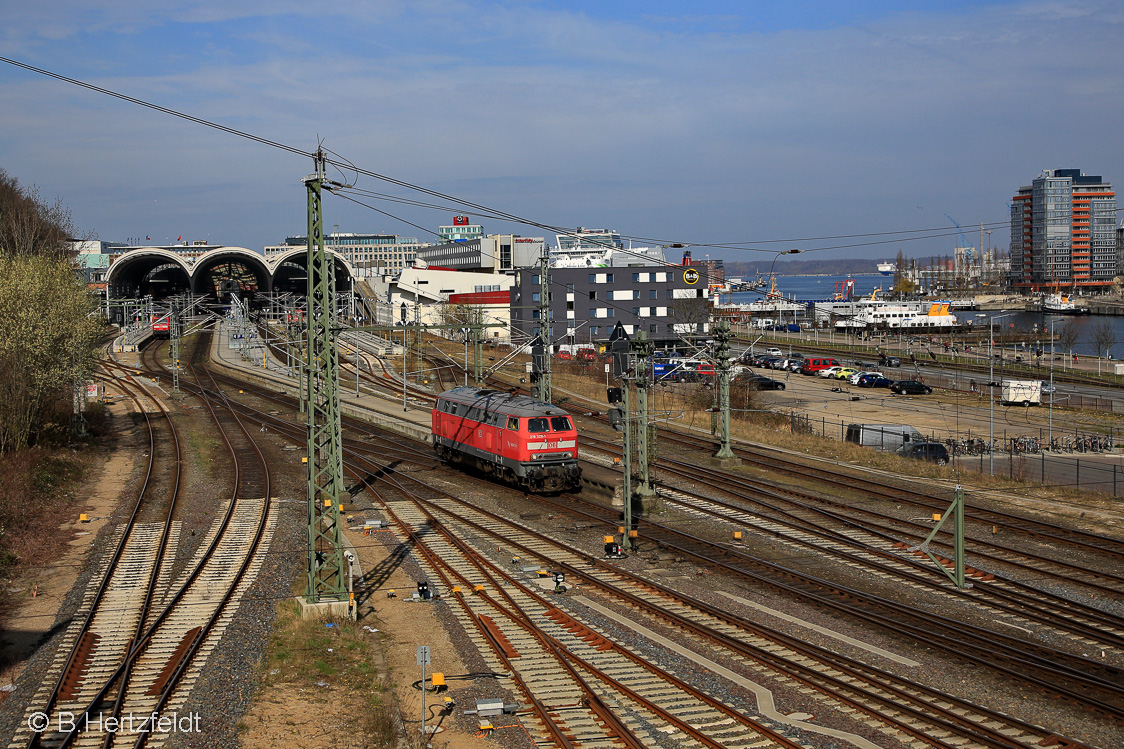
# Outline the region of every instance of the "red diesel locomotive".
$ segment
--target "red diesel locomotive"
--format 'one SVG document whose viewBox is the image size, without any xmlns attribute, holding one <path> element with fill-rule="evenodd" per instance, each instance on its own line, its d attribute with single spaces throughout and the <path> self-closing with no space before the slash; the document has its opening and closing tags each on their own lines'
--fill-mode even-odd
<svg viewBox="0 0 1124 749">
<path fill-rule="evenodd" d="M 446 462 L 472 465 L 488 475 L 503 479 L 532 491 L 560 491 L 579 488 L 581 471 L 577 461 L 577 433 L 571 418 L 563 409 L 530 398 L 501 391 L 468 387 L 458 387 L 440 394 L 432 412 L 432 428 L 435 451 Z"/>
</svg>

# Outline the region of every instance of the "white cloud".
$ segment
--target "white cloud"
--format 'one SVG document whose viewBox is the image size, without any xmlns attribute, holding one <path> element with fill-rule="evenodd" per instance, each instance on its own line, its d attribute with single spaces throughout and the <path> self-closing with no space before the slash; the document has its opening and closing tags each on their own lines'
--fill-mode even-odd
<svg viewBox="0 0 1124 749">
<path fill-rule="evenodd" d="M 327 20 L 302 3 L 169 3 L 118 5 L 94 14 L 75 7 L 76 22 L 45 33 L 45 10 L 21 9 L 3 33 L 9 40 L 27 34 L 22 49 L 45 67 L 300 148 L 314 148 L 315 139 L 364 167 L 422 184 L 455 186 L 472 199 L 567 224 L 607 223 L 630 233 L 716 242 L 936 226 L 947 212 L 963 222 L 1003 220 L 1006 199 L 1044 167 L 1076 166 L 1124 183 L 1124 162 L 1114 139 L 1122 108 L 1121 14 L 1111 4 L 1030 3 L 943 14 L 905 13 L 856 26 L 765 34 L 699 31 L 718 26 L 663 18 L 607 21 L 530 4 L 456 3 L 342 3 Z M 292 186 L 309 165 L 294 157 L 49 80 L 5 69 L 0 76 L 0 137 L 10 174 L 49 186 L 71 204 L 80 223 L 124 226 L 141 207 L 155 219 L 178 212 L 175 189 L 184 185 L 183 213 L 236 232 L 233 242 L 256 247 L 302 227 L 275 225 L 291 209 Z M 390 221 L 349 207 L 340 209 L 358 231 Z M 413 210 L 410 219 L 433 227 L 448 217 Z M 155 208 L 138 196 L 152 188 L 169 191 Z M 79 195 L 97 202 L 96 212 L 75 203 Z M 190 34 L 191 46 L 175 45 L 176 34 Z"/>
</svg>

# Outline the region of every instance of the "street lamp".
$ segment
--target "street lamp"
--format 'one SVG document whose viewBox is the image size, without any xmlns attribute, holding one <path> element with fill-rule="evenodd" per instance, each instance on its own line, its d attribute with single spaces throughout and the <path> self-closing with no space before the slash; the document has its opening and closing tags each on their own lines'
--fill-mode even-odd
<svg viewBox="0 0 1124 749">
<path fill-rule="evenodd" d="M 772 281 L 773 269 L 777 260 L 781 255 L 796 254 L 803 252 L 799 249 L 794 248 L 788 250 L 777 252 L 774 257 L 773 261 L 767 274 L 770 280 L 770 286 Z M 791 337 L 788 341 L 789 356 L 791 357 L 792 349 Z M 783 321 L 783 317 L 779 318 L 784 322 Z"/>
<path fill-rule="evenodd" d="M 1009 317 L 1016 313 L 1009 313 L 999 316 L 989 315 L 989 365 L 990 369 L 989 382 L 989 474 L 994 476 L 994 394 L 993 389 L 995 384 L 994 379 L 994 356 L 993 352 L 994 336 L 994 320 Z"/>
<path fill-rule="evenodd" d="M 1054 344 L 1054 326 L 1058 318 L 1052 318 L 1050 326 L 1051 333 L 1050 374 L 1050 391 L 1048 445 L 1052 446 L 1053 442 L 1052 433 L 1052 415 L 1054 395 L 1055 394 L 1054 385 L 1054 361 L 1055 357 Z"/>
</svg>

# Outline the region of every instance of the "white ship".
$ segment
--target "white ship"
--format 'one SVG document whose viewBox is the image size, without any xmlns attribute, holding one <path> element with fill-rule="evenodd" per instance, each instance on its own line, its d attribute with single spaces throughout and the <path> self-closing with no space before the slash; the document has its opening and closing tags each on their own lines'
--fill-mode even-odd
<svg viewBox="0 0 1124 749">
<path fill-rule="evenodd" d="M 556 235 L 557 247 L 550 250 L 551 266 L 559 268 L 646 266 L 667 265 L 662 247 L 625 247 L 620 234 L 614 230 L 578 228 L 571 234 Z"/>
<path fill-rule="evenodd" d="M 886 303 L 869 306 L 853 315 L 836 321 L 835 326 L 838 330 L 865 329 L 882 329 L 898 331 L 924 331 L 935 332 L 953 330 L 960 326 L 958 319 L 951 313 L 951 301 L 937 301 L 930 303 L 926 311 L 906 304 Z"/>
<path fill-rule="evenodd" d="M 1067 294 L 1060 293 L 1056 293 L 1047 296 L 1043 301 L 1042 308 L 1043 312 L 1051 314 L 1069 314 L 1073 315 L 1086 314 L 1089 312 L 1088 308 L 1077 306 Z"/>
<path fill-rule="evenodd" d="M 877 269 L 880 274 L 884 276 L 889 276 L 894 274 L 897 270 L 896 264 L 892 262 L 883 262 L 876 265 Z"/>
</svg>

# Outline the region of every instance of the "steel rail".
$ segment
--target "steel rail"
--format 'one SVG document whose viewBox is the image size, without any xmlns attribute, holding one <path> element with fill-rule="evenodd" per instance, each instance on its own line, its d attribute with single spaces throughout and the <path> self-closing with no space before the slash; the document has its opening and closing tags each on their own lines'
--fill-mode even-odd
<svg viewBox="0 0 1124 749">
<path fill-rule="evenodd" d="M 666 710 L 589 663 L 536 625 L 509 593 L 508 586 L 516 588 L 547 610 L 555 609 L 555 605 L 491 562 L 446 527 L 444 523 L 423 506 L 424 500 L 414 502 L 436 530 L 483 574 L 506 601 L 506 606 L 501 605 L 483 590 L 478 595 L 549 648 L 562 663 L 570 659 L 635 702 L 681 730 L 690 738 L 704 745 L 720 749 L 721 745 Z M 688 684 L 683 680 L 647 661 L 611 640 L 606 640 L 614 651 L 693 697 L 785 747 L 797 748 L 802 745 L 761 724 Z M 454 575 L 467 587 L 473 587 L 472 583 L 431 549 L 425 539 L 414 531 L 384 502 L 385 511 L 413 543 L 413 548 L 423 554 L 451 591 L 455 587 L 448 575 Z M 617 730 L 618 736 L 637 749 L 645 749 L 645 745 L 620 721 L 573 668 L 566 668 L 572 677 L 583 685 L 591 705 L 598 705 L 597 713 Z M 392 479 L 400 492 L 409 497 L 411 493 Z"/>
<path fill-rule="evenodd" d="M 464 500 L 449 496 L 448 500 L 462 505 L 490 519 L 518 529 L 552 545 L 565 548 L 576 556 L 585 557 L 589 564 L 667 598 L 681 603 L 741 630 L 748 630 L 777 642 L 863 681 L 874 681 L 900 699 L 911 704 L 917 703 L 910 690 L 920 691 L 937 700 L 1014 725 L 1030 733 L 1046 733 L 1042 728 L 886 672 L 817 646 L 804 643 L 787 634 L 749 622 L 728 612 L 589 556 L 586 552 L 570 550 L 556 540 L 528 529 L 495 513 L 473 506 Z M 538 551 L 462 516 L 458 521 L 484 534 L 498 539 L 531 557 L 538 558 L 638 608 L 692 632 L 702 632 L 710 639 L 746 657 L 770 666 L 819 691 L 825 691 L 824 681 L 830 685 L 832 696 L 881 720 L 888 720 L 887 716 L 869 712 L 869 707 L 841 695 L 857 687 L 836 677 L 798 663 L 790 662 L 653 604 L 650 600 L 609 585 L 581 569 L 545 556 Z M 977 739 L 996 747 L 1025 746 L 999 732 L 966 720 L 952 711 L 924 701 L 920 707 L 908 708 L 876 693 L 863 691 L 864 698 L 879 702 L 893 709 L 910 709 L 929 722 L 944 720 L 948 729 L 962 732 L 966 729 Z M 924 711 L 935 711 L 944 718 L 938 719 Z M 909 732 L 910 726 L 900 725 L 901 730 Z M 924 734 L 914 734 L 921 738 L 930 739 Z"/>
<path fill-rule="evenodd" d="M 83 634 L 88 632 L 117 570 L 118 565 L 141 512 L 155 465 L 156 448 L 155 431 L 151 417 L 132 390 L 140 390 L 164 416 L 170 430 L 176 458 L 176 484 L 174 491 L 178 493 L 180 470 L 179 441 L 169 415 L 157 399 L 138 386 L 131 386 L 118 382 L 117 386 L 130 397 L 144 416 L 149 438 L 148 462 L 144 479 L 122 533 L 91 602 L 89 610 L 83 620 L 74 644 L 61 671 L 57 682 L 41 711 L 49 715 L 58 701 L 65 679 L 76 664 Z M 46 728 L 33 731 L 27 745 L 29 749 L 39 746 Z M 161 538 L 163 546 L 166 542 L 168 528 L 171 522 L 171 513 L 169 511 Z M 145 620 L 142 614 L 139 621 Z"/>
<path fill-rule="evenodd" d="M 132 651 L 139 652 L 146 647 L 164 622 L 187 593 L 191 586 L 201 574 L 221 542 L 234 512 L 235 502 L 231 501 L 219 525 L 218 531 L 207 548 L 199 557 L 198 561 L 181 586 L 171 597 L 146 630 L 134 641 Z M 104 684 L 72 723 L 73 727 L 62 738 L 62 747 L 68 746 L 77 738 L 85 722 L 84 718 L 99 704 L 103 701 L 115 683 L 123 677 L 127 670 L 124 662 L 106 677 Z M 208 626 L 212 626 L 240 583 L 241 579 L 264 530 L 269 508 L 268 473 L 267 469 L 267 488 L 262 515 L 254 542 L 232 584 L 223 598 Z M 176 670 L 168 684 L 174 684 L 182 674 L 182 668 Z M 192 656 L 201 640 L 197 638 L 191 651 Z M 147 741 L 148 734 L 141 734 L 139 741 Z M 186 656 L 181 661 L 181 666 L 189 660 Z M 247 437 L 253 445 L 253 439 L 247 432 Z M 171 695 L 166 689 L 163 695 Z M 259 450 L 259 458 L 264 459 Z"/>
</svg>

